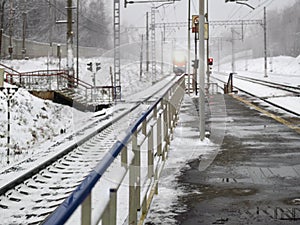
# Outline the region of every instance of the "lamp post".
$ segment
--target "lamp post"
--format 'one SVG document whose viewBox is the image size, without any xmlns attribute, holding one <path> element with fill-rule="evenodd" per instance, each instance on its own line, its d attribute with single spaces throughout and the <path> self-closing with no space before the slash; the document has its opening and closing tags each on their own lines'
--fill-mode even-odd
<svg viewBox="0 0 300 225">
<path fill-rule="evenodd" d="M 188 93 L 190 96 L 190 86 L 191 82 L 190 75 L 190 64 L 191 52 L 190 54 L 191 48 L 191 42 L 190 38 L 191 34 L 190 35 L 191 26 L 191 22 L 190 24 L 191 20 L 190 18 L 191 16 L 191 0 L 188 0 Z"/>
<path fill-rule="evenodd" d="M 199 65 L 199 85 L 200 83 L 199 90 L 199 102 L 200 126 L 200 140 L 203 141 L 205 137 L 205 90 L 204 92 L 205 84 L 205 67 L 204 58 L 205 58 L 204 45 L 204 0 L 199 0 L 199 60 L 200 58 Z"/>
</svg>

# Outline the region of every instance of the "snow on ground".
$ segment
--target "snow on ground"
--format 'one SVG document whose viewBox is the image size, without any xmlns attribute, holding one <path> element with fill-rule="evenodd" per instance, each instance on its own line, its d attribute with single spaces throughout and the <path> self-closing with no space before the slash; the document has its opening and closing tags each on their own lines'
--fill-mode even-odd
<svg viewBox="0 0 300 225">
<path fill-rule="evenodd" d="M 34 154 L 39 150 L 39 146 L 45 142 L 50 140 L 63 134 L 69 134 L 73 132 L 78 128 L 82 126 L 93 117 L 94 113 L 88 112 L 82 112 L 70 107 L 39 99 L 33 96 L 24 89 L 20 88 L 12 99 L 10 108 L 11 114 L 11 125 L 10 138 L 11 136 L 10 152 L 13 156 L 8 159 L 7 156 L 7 104 L 6 97 L 0 92 L 0 168 L 2 169 L 7 166 L 7 161 L 14 162 L 22 159 L 22 155 Z M 143 73 L 141 78 L 139 71 L 140 63 L 129 60 L 122 60 L 122 71 L 125 71 L 122 75 L 122 98 L 125 99 L 140 91 L 145 89 L 152 85 L 152 77 L 148 74 Z M 111 85 L 110 67 L 113 66 L 113 58 L 99 57 L 93 58 L 79 58 L 79 78 L 90 84 L 93 84 L 94 73 L 87 70 L 87 63 L 92 62 L 94 67 L 96 62 L 101 62 L 101 70 L 95 73 L 96 81 L 96 86 Z M 2 60 L 1 63 L 20 72 L 26 72 L 51 69 L 58 69 L 58 60 L 53 58 L 42 57 L 40 58 L 25 60 Z M 61 63 L 61 68 L 65 67 L 66 60 L 64 58 Z M 158 74 L 160 74 L 160 69 L 158 66 Z M 10 86 L 9 84 L 5 83 L 5 86 Z M 158 75 L 158 80 L 162 76 Z"/>
<path fill-rule="evenodd" d="M 292 83 L 290 78 L 293 77 L 299 78 L 300 74 L 300 54 L 298 57 L 282 56 L 268 58 L 268 69 L 269 79 L 274 79 L 275 81 L 277 76 L 285 77 L 287 83 Z M 247 70 L 251 76 L 256 76 L 258 79 L 262 76 L 258 76 L 264 73 L 264 58 L 257 58 L 255 59 L 248 59 L 236 60 L 235 64 L 236 66 L 236 70 L 238 73 L 241 72 L 247 74 Z M 220 66 L 220 71 L 224 71 L 231 72 L 231 63 L 227 63 Z M 214 69 L 217 69 L 216 65 Z M 281 81 L 284 80 L 280 79 Z"/>
<path fill-rule="evenodd" d="M 23 152 L 35 152 L 39 150 L 39 146 L 57 136 L 61 136 L 61 132 L 71 133 L 77 128 L 88 121 L 94 114 L 79 111 L 66 106 L 55 104 L 49 101 L 44 101 L 32 96 L 25 89 L 20 89 L 13 99 L 11 109 L 11 135 L 12 149 L 19 149 Z M 212 152 L 214 148 L 212 143 L 200 143 L 186 136 L 182 138 L 181 133 L 193 136 L 192 131 L 188 131 L 179 125 L 175 131 L 174 140 L 171 144 L 169 160 L 166 165 L 166 169 L 163 176 L 163 183 L 160 184 L 159 192 L 164 194 L 157 197 L 152 206 L 150 217 L 149 224 L 167 224 L 163 218 L 168 218 L 170 224 L 174 224 L 174 215 L 185 209 L 177 209 L 172 212 L 169 206 L 176 206 L 177 197 L 184 194 L 183 190 L 179 190 L 174 177 L 180 173 L 180 169 L 185 167 L 189 159 L 196 158 L 201 154 L 201 150 L 207 149 Z M 248 60 L 248 71 L 244 71 L 245 61 L 236 61 L 237 70 L 239 75 L 249 76 L 287 84 L 291 84 L 296 86 L 300 85 L 300 57 L 296 58 L 282 56 L 273 58 L 273 72 L 269 72 L 269 78 L 263 78 L 263 59 L 258 59 Z M 128 60 L 122 66 L 123 73 L 122 78 L 123 98 L 132 100 L 133 94 L 139 91 L 144 90 L 152 84 L 152 77 L 148 74 L 143 74 L 140 78 L 139 69 L 139 63 Z M 93 73 L 86 70 L 87 63 L 92 62 L 101 62 L 101 70 L 96 73 L 96 85 L 111 85 L 110 68 L 113 64 L 113 58 L 80 58 L 80 78 L 92 85 Z M 54 69 L 58 68 L 57 61 L 52 60 L 47 67 L 47 58 L 38 58 L 40 59 L 4 61 L 1 62 L 21 72 L 39 70 Z M 244 88 L 252 88 L 252 91 L 259 92 L 263 96 L 270 97 L 277 103 L 288 105 L 292 109 L 300 112 L 299 102 L 299 97 L 282 97 L 285 93 L 275 92 L 259 86 L 254 86 L 247 84 Z M 1 170 L 5 167 L 6 157 L 6 127 L 7 123 L 6 116 L 7 108 L 5 98 L 0 94 L 0 152 L 2 164 L 0 166 Z M 186 152 L 180 150 L 185 149 L 187 144 L 195 147 L 200 151 L 195 151 L 187 156 Z M 230 71 L 230 64 L 221 65 L 221 71 Z M 187 119 L 187 116 L 181 115 L 180 120 L 183 121 Z M 237 80 L 233 81 L 237 85 Z"/>
<path fill-rule="evenodd" d="M 195 121 L 199 121 L 199 119 L 194 104 L 189 96 L 186 95 L 183 101 L 183 105 L 180 111 L 178 124 L 174 132 L 173 139 L 170 144 L 169 154 L 158 185 L 158 195 L 154 196 L 150 211 L 145 222 L 146 225 L 172 225 L 176 224 L 175 216 L 187 210 L 183 205 L 179 203 L 179 199 L 190 193 L 187 192 L 178 182 L 177 178 L 180 174 L 182 169 L 191 167 L 193 163 L 187 164 L 201 157 L 201 162 L 197 167 L 198 170 L 205 170 L 209 164 L 206 162 L 212 162 L 218 152 L 218 146 L 206 138 L 202 143 L 199 138 L 199 130 Z"/>
<path fill-rule="evenodd" d="M 262 58 L 255 59 L 244 61 L 246 60 L 236 60 L 236 71 L 238 75 L 248 77 L 259 79 L 265 81 L 269 81 L 273 82 L 292 86 L 296 87 L 300 87 L 300 56 L 295 58 L 286 56 L 280 56 L 272 58 L 267 58 L 269 63 L 271 59 L 272 64 L 268 63 L 268 77 L 264 77 L 264 59 Z M 296 113 L 300 114 L 300 97 L 295 96 L 291 96 L 291 93 L 286 91 L 278 90 L 257 84 L 249 83 L 249 82 L 237 79 L 233 79 L 233 84 L 238 87 L 244 90 L 261 97 L 268 98 L 269 101 L 279 105 L 292 111 Z M 231 71 L 231 64 L 229 63 L 220 66 L 220 71 L 224 72 L 225 71 L 228 75 Z M 225 81 L 228 77 L 223 76 L 214 71 L 213 75 Z M 245 70 L 245 66 L 246 62 L 248 70 Z"/>
</svg>

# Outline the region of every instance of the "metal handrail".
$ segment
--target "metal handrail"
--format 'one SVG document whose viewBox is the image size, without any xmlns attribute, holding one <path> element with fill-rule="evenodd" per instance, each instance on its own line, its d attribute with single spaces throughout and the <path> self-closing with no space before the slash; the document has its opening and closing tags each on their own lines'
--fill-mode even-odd
<svg viewBox="0 0 300 225">
<path fill-rule="evenodd" d="M 157 100 L 128 130 L 124 138 L 120 141 L 118 140 L 109 151 L 108 151 L 95 168 L 82 182 L 62 204 L 42 223 L 45 225 L 53 225 L 64 224 L 71 216 L 77 208 L 81 205 L 83 205 L 87 197 L 91 196 L 91 192 L 94 187 L 119 154 L 126 149 L 126 145 L 127 145 L 133 137 L 136 142 L 137 138 L 137 132 L 140 126 L 147 122 L 147 118 L 152 112 L 157 118 L 157 108 L 161 103 L 165 104 L 163 116 L 164 119 L 167 118 L 170 120 L 176 120 L 179 106 L 183 96 L 185 87 L 184 86 L 184 76 L 183 76 L 167 90 L 162 97 Z M 164 126 L 164 134 L 171 135 L 167 133 L 171 130 L 173 130 L 172 126 L 175 126 L 175 122 L 165 121 Z M 175 102 L 173 101 L 177 101 L 177 108 L 170 105 Z M 175 87 L 182 90 L 178 91 L 174 91 Z M 160 124 L 160 129 L 162 128 Z M 161 118 L 161 115 L 158 117 Z M 162 135 L 163 137 L 166 135 Z"/>
<path fill-rule="evenodd" d="M 1 66 L 14 72 L 19 74 L 20 72 L 17 71 L 12 68 L 5 65 L 1 63 L 0 62 L 0 66 Z"/>
<path fill-rule="evenodd" d="M 87 102 L 93 102 L 97 100 L 99 96 L 100 91 L 108 89 L 108 98 L 110 103 L 113 97 L 112 93 L 113 93 L 114 86 L 93 86 L 90 84 L 75 77 L 70 77 L 68 70 L 38 70 L 40 71 L 22 72 L 12 71 L 15 73 L 7 72 L 6 70 L 6 80 L 8 83 L 15 84 L 22 87 L 28 87 L 32 86 L 32 78 L 49 78 L 50 82 L 48 88 L 52 89 L 51 83 L 56 80 L 51 78 L 57 77 L 57 79 L 62 79 L 65 81 L 65 85 L 70 84 L 78 89 L 83 91 L 83 95 Z M 56 84 L 57 89 L 59 89 L 59 80 Z M 19 83 L 14 81 L 18 79 Z M 98 96 L 94 94 L 98 92 Z M 21 83 L 24 82 L 26 83 Z"/>
</svg>

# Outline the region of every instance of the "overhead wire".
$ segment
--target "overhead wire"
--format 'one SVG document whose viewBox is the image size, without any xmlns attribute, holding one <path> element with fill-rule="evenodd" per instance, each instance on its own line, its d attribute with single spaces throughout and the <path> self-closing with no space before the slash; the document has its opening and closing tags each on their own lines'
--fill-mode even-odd
<svg viewBox="0 0 300 225">
<path fill-rule="evenodd" d="M 195 11 L 196 13 L 197 9 L 196 5 L 194 1 L 194 0 L 192 0 L 192 7 L 193 11 Z"/>
<path fill-rule="evenodd" d="M 79 15 L 85 19 L 97 25 L 102 28 L 106 28 L 106 26 L 95 21 L 87 17 L 79 11 Z M 67 13 L 59 8 L 49 0 L 45 0 L 45 1 L 59 12 L 65 16 L 67 16 Z M 81 24 L 80 25 L 80 26 L 85 28 L 96 33 L 100 32 L 99 31 L 92 28 L 88 26 Z M 101 32 L 104 34 L 110 34 L 112 33 L 106 32 Z"/>
<path fill-rule="evenodd" d="M 227 19 L 228 20 L 232 20 L 235 15 L 241 10 L 242 6 L 240 6 L 237 8 L 236 9 Z"/>
<path fill-rule="evenodd" d="M 266 0 L 264 1 L 255 7 L 255 9 L 251 11 L 246 15 L 242 16 L 244 18 L 249 19 L 253 19 L 256 15 L 262 11 L 263 11 L 263 6 L 267 7 L 268 6 L 275 1 L 273 0 Z"/>
</svg>

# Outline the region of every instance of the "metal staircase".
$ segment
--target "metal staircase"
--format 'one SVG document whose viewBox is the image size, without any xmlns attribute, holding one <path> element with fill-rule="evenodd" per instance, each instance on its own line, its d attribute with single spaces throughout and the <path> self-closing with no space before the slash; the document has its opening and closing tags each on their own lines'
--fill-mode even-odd
<svg viewBox="0 0 300 225">
<path fill-rule="evenodd" d="M 65 104 L 81 110 L 97 111 L 110 106 L 113 101 L 113 94 L 114 90 L 113 86 L 94 86 L 76 78 L 70 77 L 67 70 L 45 70 L 21 73 L 0 63 L 0 66 L 5 67 L 5 80 L 9 83 L 24 88 L 34 95 L 41 98 L 52 100 L 57 103 Z M 69 87 L 70 79 L 76 84 L 74 87 Z"/>
</svg>

